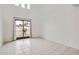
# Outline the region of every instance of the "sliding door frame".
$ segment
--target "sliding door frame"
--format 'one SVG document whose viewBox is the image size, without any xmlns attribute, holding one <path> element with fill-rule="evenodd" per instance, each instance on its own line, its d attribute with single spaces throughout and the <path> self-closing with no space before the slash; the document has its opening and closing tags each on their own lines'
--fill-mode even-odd
<svg viewBox="0 0 79 59">
<path fill-rule="evenodd" d="M 30 38 L 32 38 L 32 24 L 31 19 L 28 19 L 28 20 L 24 18 L 17 17 L 13 17 L 14 21 L 13 22 L 13 40 L 16 40 L 16 21 L 26 21 L 30 22 Z"/>
</svg>

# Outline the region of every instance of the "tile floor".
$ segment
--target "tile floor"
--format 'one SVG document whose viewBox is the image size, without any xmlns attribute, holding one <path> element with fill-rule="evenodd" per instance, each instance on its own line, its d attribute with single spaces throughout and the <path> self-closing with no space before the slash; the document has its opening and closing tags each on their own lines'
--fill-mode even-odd
<svg viewBox="0 0 79 59">
<path fill-rule="evenodd" d="M 6 44 L 1 48 L 0 49 L 0 55 L 78 55 L 79 54 L 79 50 L 74 48 L 68 47 L 58 43 L 47 40 L 38 38 L 34 38 L 32 39 L 23 39 L 14 41 Z"/>
</svg>

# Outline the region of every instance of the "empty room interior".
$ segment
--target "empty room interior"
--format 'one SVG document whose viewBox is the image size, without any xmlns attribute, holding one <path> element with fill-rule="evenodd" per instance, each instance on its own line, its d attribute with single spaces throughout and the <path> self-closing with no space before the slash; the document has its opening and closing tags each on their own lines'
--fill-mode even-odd
<svg viewBox="0 0 79 59">
<path fill-rule="evenodd" d="M 0 4 L 0 55 L 79 55 L 79 4 Z"/>
</svg>

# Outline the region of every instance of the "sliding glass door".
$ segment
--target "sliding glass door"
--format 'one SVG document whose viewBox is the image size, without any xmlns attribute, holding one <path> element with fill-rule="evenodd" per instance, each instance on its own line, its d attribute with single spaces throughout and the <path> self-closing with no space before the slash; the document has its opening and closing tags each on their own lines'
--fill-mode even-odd
<svg viewBox="0 0 79 59">
<path fill-rule="evenodd" d="M 29 38 L 31 37 L 31 31 L 30 33 L 31 29 L 30 26 L 31 28 L 31 22 L 30 21 L 22 20 L 17 20 L 15 21 L 16 25 L 16 39 L 20 39 Z"/>
</svg>

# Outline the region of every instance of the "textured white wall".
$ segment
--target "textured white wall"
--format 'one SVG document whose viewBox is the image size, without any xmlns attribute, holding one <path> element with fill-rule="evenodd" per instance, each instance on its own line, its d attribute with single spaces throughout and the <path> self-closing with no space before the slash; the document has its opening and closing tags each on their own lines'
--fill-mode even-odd
<svg viewBox="0 0 79 59">
<path fill-rule="evenodd" d="M 78 29 L 78 21 L 77 23 L 78 19 L 76 19 L 76 15 L 75 8 L 71 5 L 43 5 L 43 12 L 42 10 L 43 16 L 42 15 L 43 20 L 42 25 L 42 31 L 43 29 L 42 33 L 42 37 L 44 37 L 46 39 L 54 41 L 62 44 L 70 46 L 75 48 L 79 48 L 79 44 Z"/>
<path fill-rule="evenodd" d="M 2 46 L 3 40 L 2 42 L 3 37 L 2 30 L 2 19 L 0 17 L 0 47 Z"/>
<path fill-rule="evenodd" d="M 2 13 L 1 11 L 3 10 L 1 9 L 0 10 L 0 48 L 2 46 L 3 42 L 3 24 Z M 0 7 L 1 8 L 1 6 Z"/>
<path fill-rule="evenodd" d="M 0 21 L 0 48 L 2 45 L 2 29 L 1 18 Z"/>
</svg>

